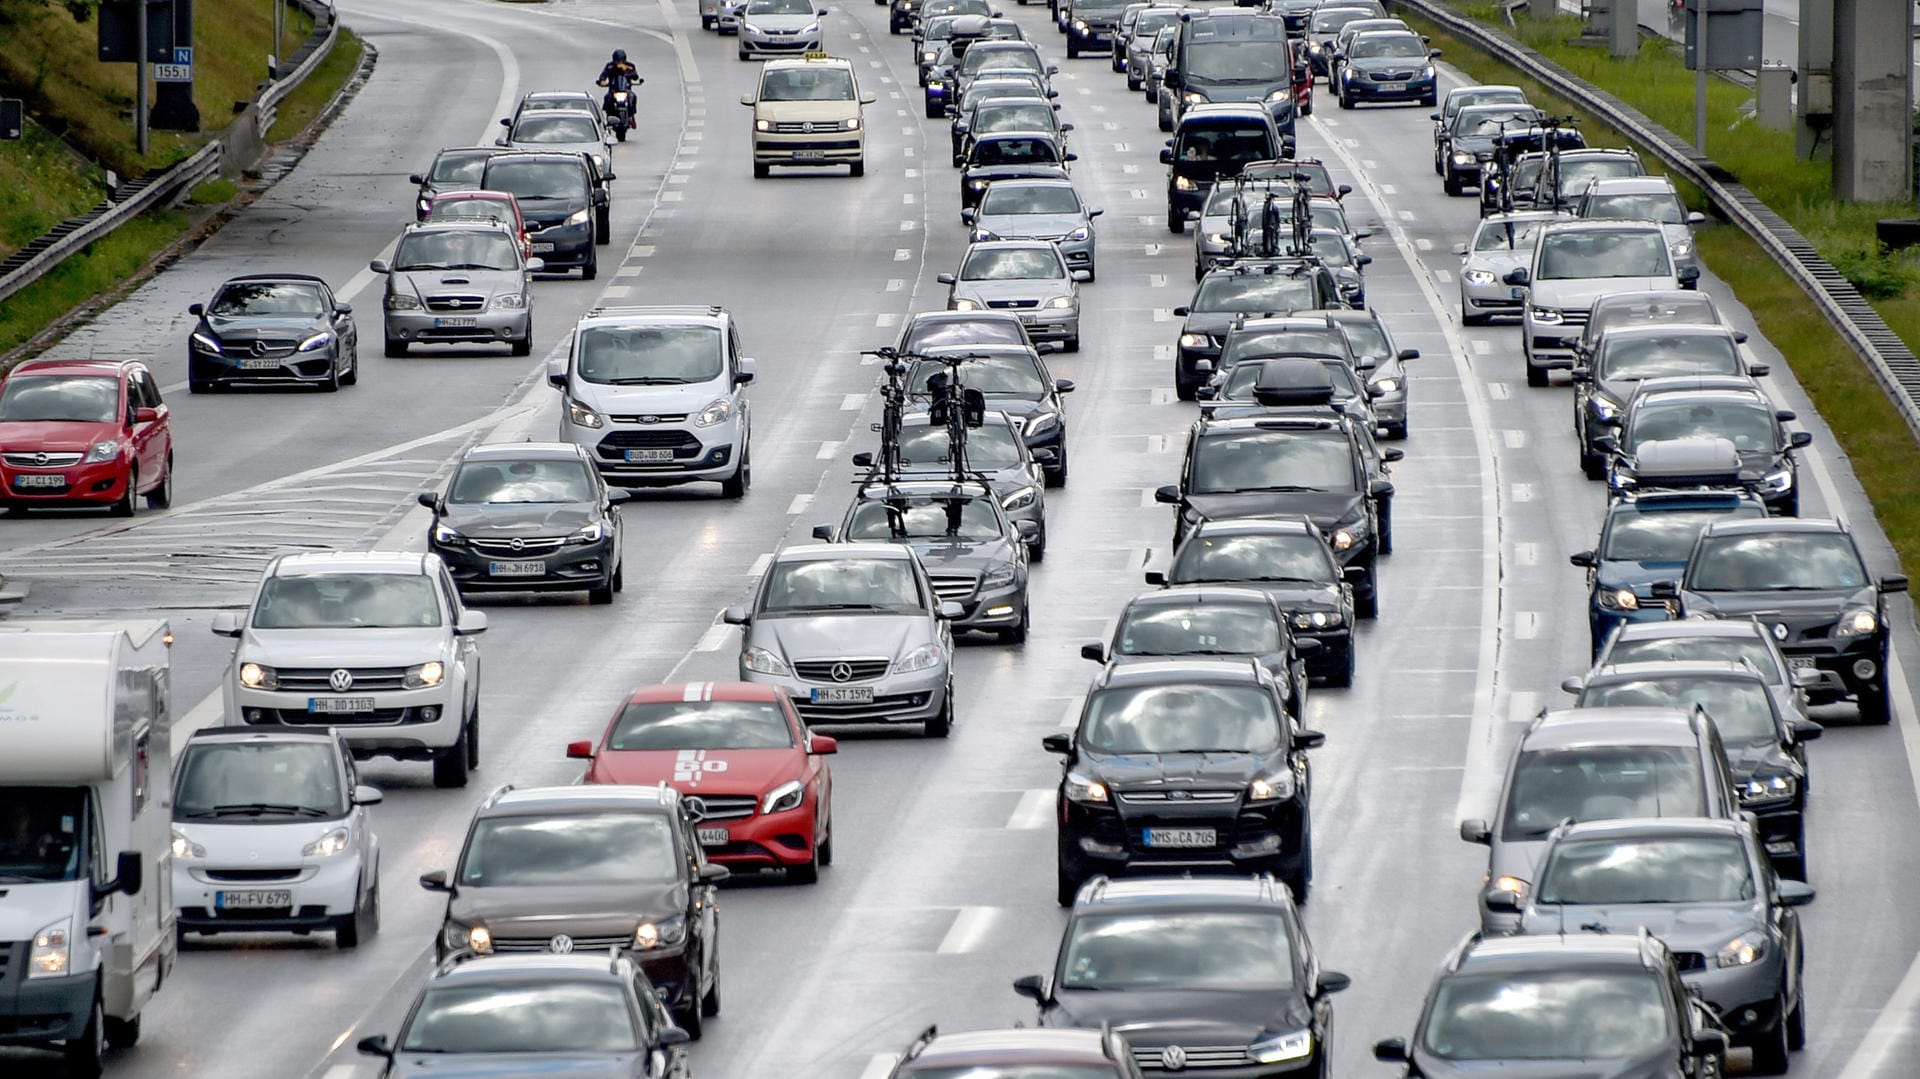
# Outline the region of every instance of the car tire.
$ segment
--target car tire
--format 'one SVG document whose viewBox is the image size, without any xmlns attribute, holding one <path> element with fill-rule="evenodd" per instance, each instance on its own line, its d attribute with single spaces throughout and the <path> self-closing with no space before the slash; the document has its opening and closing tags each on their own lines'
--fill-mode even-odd
<svg viewBox="0 0 1920 1079">
<path fill-rule="evenodd" d="M 1483 313 L 1476 313 L 1463 306 L 1461 310 L 1460 320 L 1463 325 L 1476 326 L 1488 324 L 1491 319 L 1490 315 Z"/>
<path fill-rule="evenodd" d="M 1443 190 L 1448 197 L 1457 197 L 1463 194 L 1463 187 L 1454 175 L 1449 172 L 1443 175 Z"/>
<path fill-rule="evenodd" d="M 533 329 L 530 319 L 523 335 L 512 342 L 510 347 L 511 355 L 518 357 L 530 356 L 533 346 L 532 333 Z"/>
<path fill-rule="evenodd" d="M 1302 850 L 1292 871 L 1284 875 L 1283 882 L 1292 893 L 1296 906 L 1304 906 L 1309 898 L 1312 873 L 1312 853 L 1310 823 L 1302 823 Z"/>
<path fill-rule="evenodd" d="M 737 50 L 737 57 L 739 61 L 745 62 L 750 59 L 749 53 L 745 49 Z"/>
<path fill-rule="evenodd" d="M 757 179 L 770 177 L 770 165 L 757 161 L 753 163 L 753 175 Z"/>
<path fill-rule="evenodd" d="M 715 17 L 709 16 L 703 16 L 701 19 L 701 26 L 702 30 L 712 30 L 715 26 L 717 21 Z"/>
<path fill-rule="evenodd" d="M 1430 108 L 1437 105 L 1437 95 L 1429 95 L 1421 100 L 1421 106 Z"/>
<path fill-rule="evenodd" d="M 1377 617 L 1379 606 L 1379 590 L 1377 566 L 1370 564 L 1366 570 L 1365 582 L 1368 587 L 1364 596 L 1360 595 L 1360 589 L 1355 588 L 1355 612 L 1357 617 L 1363 619 L 1373 619 Z"/>
<path fill-rule="evenodd" d="M 1785 1075 L 1790 1067 L 1787 1024 L 1785 1013 L 1785 999 L 1782 995 L 1776 999 L 1776 1019 L 1771 1029 L 1758 1033 L 1752 1047 L 1752 1074 L 1770 1076 Z"/>
<path fill-rule="evenodd" d="M 1883 673 L 1883 679 L 1876 688 L 1864 689 L 1857 694 L 1860 724 L 1870 726 L 1886 726 L 1891 720 L 1890 698 L 1887 692 Z"/>
<path fill-rule="evenodd" d="M 1528 387 L 1537 388 L 1547 387 L 1549 383 L 1548 368 L 1538 366 L 1529 361 L 1526 364 L 1526 379 Z"/>
<path fill-rule="evenodd" d="M 1184 234 L 1186 229 L 1185 215 L 1170 205 L 1168 210 L 1167 219 L 1168 231 L 1173 234 Z"/>
<path fill-rule="evenodd" d="M 789 884 L 808 885 L 817 883 L 819 876 L 819 848 L 816 843 L 811 857 L 806 862 L 786 867 L 786 878 Z"/>
<path fill-rule="evenodd" d="M 1044 522 L 1039 534 L 1035 541 L 1028 546 L 1028 561 L 1033 564 L 1038 564 L 1044 561 L 1047 540 Z"/>
<path fill-rule="evenodd" d="M 1020 615 L 1020 621 L 1012 628 L 1000 631 L 998 635 L 1001 642 L 1008 644 L 1023 644 L 1028 640 L 1030 627 L 1030 608 L 1027 600 L 1023 597 Z"/>
<path fill-rule="evenodd" d="M 1139 92 L 1142 88 L 1142 80 L 1130 76 L 1127 80 L 1127 90 L 1134 92 Z"/>
<path fill-rule="evenodd" d="M 353 386 L 358 384 L 360 369 L 357 344 L 351 355 L 352 363 L 341 376 L 341 384 L 347 386 Z"/>
<path fill-rule="evenodd" d="M 110 510 L 111 516 L 126 518 L 131 518 L 136 514 L 139 497 L 137 493 L 138 487 L 138 469 L 129 469 L 125 495 L 113 504 Z"/>
<path fill-rule="evenodd" d="M 743 450 L 740 466 L 735 474 L 721 482 L 723 497 L 736 500 L 744 497 L 751 485 L 752 475 L 752 468 L 750 442 Z"/>
<path fill-rule="evenodd" d="M 87 1023 L 78 1037 L 66 1041 L 62 1046 L 66 1075 L 78 1079 L 94 1079 L 101 1074 L 104 1051 L 104 1013 L 97 994 L 92 1003 Z"/>
<path fill-rule="evenodd" d="M 1583 448 L 1580 454 L 1580 461 L 1582 472 L 1586 479 L 1595 481 L 1604 480 L 1606 476 L 1606 462 L 1604 458 Z"/>
<path fill-rule="evenodd" d="M 464 723 L 455 743 L 433 759 L 433 785 L 439 789 L 454 789 L 466 787 L 469 768 L 468 735 L 469 729 Z"/>
<path fill-rule="evenodd" d="M 613 602 L 615 588 L 610 577 L 605 584 L 588 589 L 588 596 L 590 605 L 607 605 Z"/>
<path fill-rule="evenodd" d="M 1378 525 L 1380 544 L 1380 554 L 1389 555 L 1393 552 L 1391 506 L 1390 502 L 1383 505 L 1380 515 Z"/>
<path fill-rule="evenodd" d="M 624 587 L 624 563 L 622 562 L 616 565 L 611 581 L 611 587 L 613 592 L 618 593 L 622 592 Z"/>
<path fill-rule="evenodd" d="M 1060 488 L 1066 485 L 1068 477 L 1068 463 L 1066 443 L 1064 437 L 1056 449 L 1057 457 L 1057 468 L 1051 471 L 1043 470 L 1044 486 L 1050 488 Z"/>
<path fill-rule="evenodd" d="M 924 733 L 927 738 L 944 739 L 950 735 L 954 716 L 953 689 L 951 681 L 947 685 L 941 710 L 935 717 L 927 721 L 924 726 Z"/>
<path fill-rule="evenodd" d="M 1059 863 L 1056 870 L 1056 901 L 1060 907 L 1072 907 L 1080 887 L 1083 882 L 1077 875 L 1070 873 L 1065 863 Z"/>
<path fill-rule="evenodd" d="M 373 936 L 372 932 L 367 930 L 365 922 L 368 910 L 378 897 L 370 888 L 366 894 L 357 898 L 355 910 L 336 919 L 334 927 L 334 936 L 336 947 L 341 950 L 356 949 L 362 941 L 363 931 L 366 936 Z"/>
<path fill-rule="evenodd" d="M 594 280 L 597 276 L 597 253 L 590 249 L 588 261 L 581 268 L 581 280 L 586 281 Z"/>
<path fill-rule="evenodd" d="M 1086 283 L 1091 284 L 1096 280 L 1097 276 L 1095 264 L 1090 261 L 1087 268 L 1087 274 Z"/>
<path fill-rule="evenodd" d="M 858 160 L 849 164 L 849 175 L 852 177 L 863 177 L 865 172 L 864 160 Z"/>
<path fill-rule="evenodd" d="M 713 979 L 707 991 L 701 998 L 700 1006 L 703 1016 L 708 1018 L 720 1016 L 721 1010 L 720 982 L 718 964 L 716 960 Z"/>
<path fill-rule="evenodd" d="M 1338 107 L 1343 110 L 1351 110 L 1354 106 L 1349 96 L 1343 91 L 1336 91 Z"/>
<path fill-rule="evenodd" d="M 214 384 L 210 381 L 204 380 L 190 380 L 188 386 L 190 394 L 195 395 L 200 395 L 211 393 L 214 388 Z"/>
<path fill-rule="evenodd" d="M 1173 131 L 1173 124 L 1171 118 L 1163 108 L 1159 113 L 1157 121 L 1159 130 L 1163 132 L 1169 132 Z"/>
<path fill-rule="evenodd" d="M 1404 423 L 1384 425 L 1387 432 L 1386 439 L 1396 441 L 1405 440 L 1408 436 L 1409 424 Z"/>
<path fill-rule="evenodd" d="M 677 1025 L 686 1032 L 692 1041 L 700 1041 L 703 1035 L 704 1027 L 700 1004 L 697 1000 L 692 1007 L 684 1010 L 676 1010 L 671 1013 Z"/>
<path fill-rule="evenodd" d="M 1805 998 L 1803 989 L 1799 1000 L 1784 1020 L 1787 1032 L 1787 1045 L 1789 1050 L 1796 1051 L 1804 1049 L 1806 1040 L 1805 1010 Z"/>
<path fill-rule="evenodd" d="M 339 390 L 341 383 L 341 377 L 337 359 L 330 364 L 326 376 L 319 385 L 320 391 L 324 393 L 334 393 Z"/>
<path fill-rule="evenodd" d="M 1080 52 L 1076 43 L 1070 37 L 1067 46 L 1067 56 L 1070 60 L 1079 58 Z"/>
<path fill-rule="evenodd" d="M 1081 345 L 1081 340 L 1078 333 L 1065 339 L 1064 344 L 1064 351 L 1068 353 L 1079 353 Z"/>
<path fill-rule="evenodd" d="M 1353 683 L 1356 661 L 1356 651 L 1350 638 L 1342 650 L 1339 663 L 1326 675 L 1325 684 L 1333 688 L 1350 688 Z"/>
<path fill-rule="evenodd" d="M 173 457 L 170 451 L 165 461 L 164 470 L 160 483 L 145 496 L 148 509 L 161 510 L 169 508 L 173 500 Z"/>
<path fill-rule="evenodd" d="M 1197 400 L 1197 391 L 1201 383 L 1197 382 L 1190 383 L 1176 379 L 1176 398 L 1181 401 L 1189 402 Z"/>
<path fill-rule="evenodd" d="M 136 1015 L 128 1019 L 119 1019 L 109 1016 L 103 1017 L 103 1033 L 107 1046 L 114 1048 L 130 1048 L 138 1042 L 141 1032 L 140 1016 Z"/>
<path fill-rule="evenodd" d="M 596 211 L 595 218 L 595 233 L 594 244 L 599 245 L 606 245 L 611 243 L 610 209 L 603 206 Z"/>
<path fill-rule="evenodd" d="M 933 104 L 930 100 L 924 107 L 925 117 L 933 119 L 938 119 L 945 115 L 943 106 Z"/>
<path fill-rule="evenodd" d="M 403 341 L 397 341 L 388 337 L 384 342 L 384 354 L 386 358 L 402 358 L 408 356 L 408 344 Z"/>
</svg>

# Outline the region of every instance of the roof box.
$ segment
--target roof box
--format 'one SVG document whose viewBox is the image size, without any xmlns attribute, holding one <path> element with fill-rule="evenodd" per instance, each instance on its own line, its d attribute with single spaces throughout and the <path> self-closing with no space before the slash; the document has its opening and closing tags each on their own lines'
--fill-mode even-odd
<svg viewBox="0 0 1920 1079">
<path fill-rule="evenodd" d="M 1710 485 L 1735 486 L 1740 485 L 1741 465 L 1740 455 L 1731 441 L 1723 438 L 1689 438 L 1651 441 L 1640 447 L 1635 457 L 1634 476 L 1640 486 Z"/>
</svg>

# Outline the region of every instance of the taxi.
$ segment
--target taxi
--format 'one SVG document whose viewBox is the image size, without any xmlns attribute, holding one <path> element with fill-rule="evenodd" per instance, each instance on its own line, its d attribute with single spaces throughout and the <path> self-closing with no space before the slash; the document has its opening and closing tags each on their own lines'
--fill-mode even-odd
<svg viewBox="0 0 1920 1079">
<path fill-rule="evenodd" d="M 763 65 L 757 92 L 741 96 L 740 103 L 753 109 L 753 166 L 755 178 L 766 178 L 774 165 L 808 167 L 847 165 L 852 176 L 864 175 L 864 143 L 863 106 L 875 102 L 875 93 L 859 90 L 851 60 L 812 52 L 803 58 L 770 60 Z"/>
</svg>

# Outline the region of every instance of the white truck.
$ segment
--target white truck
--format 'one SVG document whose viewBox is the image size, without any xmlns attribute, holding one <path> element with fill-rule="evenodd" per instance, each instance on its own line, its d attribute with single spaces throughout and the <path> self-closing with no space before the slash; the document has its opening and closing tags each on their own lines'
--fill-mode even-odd
<svg viewBox="0 0 1920 1079">
<path fill-rule="evenodd" d="M 0 1044 L 57 1047 L 64 1053 L 68 1075 L 97 1076 L 105 1045 L 129 1046 L 138 1038 L 141 1009 L 169 975 L 177 951 L 171 883 L 170 632 L 165 621 L 29 621 L 0 623 Z"/>
</svg>

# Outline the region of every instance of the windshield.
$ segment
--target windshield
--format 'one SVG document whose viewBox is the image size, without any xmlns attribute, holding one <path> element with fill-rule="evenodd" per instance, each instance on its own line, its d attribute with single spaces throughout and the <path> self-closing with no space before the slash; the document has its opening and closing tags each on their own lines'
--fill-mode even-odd
<svg viewBox="0 0 1920 1079">
<path fill-rule="evenodd" d="M 1314 279 L 1304 274 L 1297 277 L 1284 274 L 1212 274 L 1201 281 L 1190 309 L 1195 312 L 1230 312 L 1260 314 L 1317 309 L 1318 297 Z"/>
<path fill-rule="evenodd" d="M 999 355 L 967 359 L 958 366 L 958 382 L 964 387 L 980 390 L 985 394 L 1037 398 L 1043 396 L 1047 389 L 1032 359 L 1028 357 Z M 946 364 L 924 361 L 915 364 L 909 376 L 909 393 L 926 394 L 928 381 L 936 372 L 946 371 Z"/>
<path fill-rule="evenodd" d="M 120 386 L 117 378 L 96 376 L 61 376 L 15 375 L 0 385 L 0 422 L 64 421 L 100 423 L 114 423 L 119 417 Z"/>
<path fill-rule="evenodd" d="M 1211 604 L 1184 606 L 1145 605 L 1128 608 L 1119 627 L 1115 652 L 1122 655 L 1151 656 L 1186 655 L 1264 655 L 1278 652 L 1282 646 L 1279 623 L 1272 609 L 1244 604 Z"/>
<path fill-rule="evenodd" d="M 524 116 L 514 127 L 511 136 L 513 142 L 546 144 L 589 143 L 601 141 L 598 126 L 591 117 L 546 113 L 535 113 Z"/>
<path fill-rule="evenodd" d="M 1745 373 L 1733 337 L 1725 334 L 1687 334 L 1652 336 L 1636 334 L 1632 336 L 1613 335 L 1602 339 L 1594 374 L 1597 379 L 1608 381 L 1633 381 L 1670 376 L 1705 375 L 1740 375 Z"/>
<path fill-rule="evenodd" d="M 86 804 L 83 788 L 0 786 L 0 884 L 77 880 L 85 868 L 80 831 Z"/>
<path fill-rule="evenodd" d="M 1051 247 L 1003 248 L 983 248 L 976 246 L 968 252 L 959 276 L 964 281 L 1059 279 L 1067 277 L 1067 270 L 1056 250 Z"/>
<path fill-rule="evenodd" d="M 1348 355 L 1345 336 L 1336 327 L 1322 326 L 1266 331 L 1256 330 L 1231 334 L 1223 349 L 1222 366 L 1230 366 L 1245 358 L 1265 358 L 1289 355 Z"/>
<path fill-rule="evenodd" d="M 1633 231 L 1577 231 L 1548 233 L 1540 239 L 1538 278 L 1542 280 L 1669 276 L 1671 270 L 1664 236 L 1656 231 L 1637 230 Z"/>
<path fill-rule="evenodd" d="M 813 0 L 749 0 L 744 13 L 748 15 L 799 15 L 812 16 L 815 12 Z"/>
<path fill-rule="evenodd" d="M 598 101 L 589 94 L 581 93 L 551 92 L 529 93 L 522 101 L 519 110 L 521 114 L 546 110 L 564 110 L 594 112 L 598 110 Z"/>
<path fill-rule="evenodd" d="M 960 69 L 962 74 L 971 75 L 987 69 L 1044 72 L 1045 66 L 1031 47 L 1019 45 L 991 46 L 983 44 L 968 48 Z"/>
<path fill-rule="evenodd" d="M 1177 25 L 1181 11 L 1175 10 L 1154 10 L 1144 11 L 1136 18 L 1133 32 L 1135 42 L 1145 39 L 1149 40 L 1163 28 Z"/>
<path fill-rule="evenodd" d="M 837 609 L 920 610 L 924 606 L 911 564 L 903 559 L 850 558 L 846 559 L 811 559 L 775 563 L 762 593 L 761 611 Z"/>
<path fill-rule="evenodd" d="M 1424 59 L 1427 55 L 1427 47 L 1417 36 L 1405 35 L 1380 36 L 1360 35 L 1350 44 L 1349 59 L 1375 58 Z"/>
<path fill-rule="evenodd" d="M 1643 220 L 1651 220 L 1666 224 L 1686 224 L 1686 213 L 1676 195 L 1669 193 L 1649 193 L 1645 194 L 1596 195 L 1588 198 L 1582 215 L 1589 218 Z"/>
<path fill-rule="evenodd" d="M 1508 108 L 1463 110 L 1456 116 L 1451 136 L 1456 139 L 1493 137 L 1506 128 L 1531 124 L 1539 114 L 1529 106 Z"/>
<path fill-rule="evenodd" d="M 326 307 L 322 291 L 316 284 L 277 282 L 247 282 L 227 285 L 207 309 L 209 315 L 227 317 L 284 317 L 317 318 L 325 312 Z"/>
<path fill-rule="evenodd" d="M 1661 982 L 1648 971 L 1561 970 L 1449 975 L 1443 979 L 1434 997 L 1423 1038 L 1426 1049 L 1447 1060 L 1601 1060 L 1633 1058 L 1658 1051 L 1670 1039 L 1668 1011 Z"/>
<path fill-rule="evenodd" d="M 1001 537 L 1002 532 L 992 504 L 985 499 L 962 498 L 890 497 L 883 500 L 864 501 L 855 508 L 846 530 L 847 540 L 875 540 L 954 539 L 980 541 Z"/>
<path fill-rule="evenodd" d="M 840 101 L 851 100 L 855 97 L 853 79 L 850 71 L 836 67 L 809 67 L 805 68 L 780 68 L 769 70 L 763 76 L 759 96 L 762 102 L 823 100 Z"/>
<path fill-rule="evenodd" d="M 330 746 L 313 741 L 207 742 L 187 747 L 175 787 L 174 820 L 221 819 L 225 824 L 266 819 L 281 823 L 289 818 L 338 818 L 348 812 L 341 772 Z"/>
<path fill-rule="evenodd" d="M 1701 531 L 1718 520 L 1760 518 L 1766 516 L 1764 508 L 1751 502 L 1731 502 L 1721 507 L 1712 509 L 1629 509 L 1613 514 L 1608 525 L 1600 557 L 1605 561 L 1682 563 L 1686 561 Z"/>
<path fill-rule="evenodd" d="M 1185 78 L 1205 82 L 1274 82 L 1290 79 L 1289 52 L 1282 42 L 1275 40 L 1242 40 L 1190 44 L 1186 50 L 1182 74 Z M 1255 156 L 1265 157 L 1271 154 L 1263 153 Z"/>
<path fill-rule="evenodd" d="M 419 573 L 338 573 L 274 576 L 267 578 L 254 608 L 252 624 L 255 629 L 354 629 L 427 628 L 442 625 L 437 595 L 431 579 Z"/>
<path fill-rule="evenodd" d="M 1583 821 L 1643 817 L 1706 815 L 1702 771 L 1691 746 L 1601 746 L 1570 749 L 1534 750 L 1521 753 L 1511 777 L 1502 837 L 1509 841 L 1542 837 L 1565 820 Z"/>
<path fill-rule="evenodd" d="M 1771 450 L 1777 447 L 1777 422 L 1772 409 L 1758 396 L 1733 400 L 1675 395 L 1667 400 L 1648 400 L 1632 411 L 1624 442 L 1629 453 L 1634 452 L 1649 442 L 1693 438 L 1720 438 L 1729 440 L 1741 452 Z"/>
<path fill-rule="evenodd" d="M 586 382 L 617 385 L 672 385 L 708 382 L 719 378 L 724 368 L 724 343 L 721 329 L 706 326 L 595 326 L 580 331 L 575 360 L 576 375 Z"/>
<path fill-rule="evenodd" d="M 1028 342 L 1024 331 L 1018 322 L 1001 317 L 976 317 L 969 318 L 916 319 L 902 351 L 921 351 L 944 346 L 1026 346 Z"/>
<path fill-rule="evenodd" d="M 1764 681 L 1692 676 L 1684 679 L 1652 677 L 1620 682 L 1609 681 L 1587 687 L 1578 700 L 1579 707 L 1616 707 L 1703 708 L 1714 722 L 1725 743 L 1751 745 L 1779 741 L 1769 693 Z"/>
<path fill-rule="evenodd" d="M 448 502 L 455 504 L 540 504 L 585 503 L 593 500 L 594 490 L 585 465 L 576 459 L 507 461 L 491 459 L 482 461 L 469 461 L 461 466 L 451 487 Z"/>
<path fill-rule="evenodd" d="M 1660 322 L 1718 324 L 1721 320 L 1710 298 L 1701 295 L 1696 297 L 1663 299 L 1658 301 L 1632 300 L 1609 302 L 1605 298 L 1595 303 L 1587 332 L 1590 337 L 1607 328 L 1618 325 L 1645 324 Z"/>
<path fill-rule="evenodd" d="M 1059 984 L 1061 989 L 1156 990 L 1209 990 L 1239 992 L 1274 992 L 1288 990 L 1293 984 L 1292 950 L 1287 924 L 1277 914 L 1252 911 L 1179 912 L 1082 916 L 1073 920 L 1065 946 Z"/>
<path fill-rule="evenodd" d="M 1201 439 L 1193 460 L 1190 487 L 1197 495 L 1267 490 L 1353 491 L 1356 483 L 1353 448 L 1343 432 L 1336 430 L 1304 431 L 1272 431 L 1261 430 L 1214 435 Z"/>
<path fill-rule="evenodd" d="M 1523 92 L 1513 88 L 1471 88 L 1449 93 L 1445 105 L 1446 116 L 1454 116 L 1461 110 L 1470 106 L 1511 103 L 1516 104 L 1526 104 Z"/>
<path fill-rule="evenodd" d="M 626 704 L 607 739 L 606 748 L 613 751 L 775 749 L 794 746 L 793 734 L 785 712 L 778 703 L 767 701 L 737 701 L 707 700 Z"/>
<path fill-rule="evenodd" d="M 1373 12 L 1356 9 L 1335 9 L 1318 12 L 1314 15 L 1310 29 L 1316 34 L 1327 36 L 1335 34 L 1348 23 L 1361 19 L 1373 18 Z"/>
<path fill-rule="evenodd" d="M 1778 533 L 1705 537 L 1689 571 L 1686 588 L 1696 591 L 1858 590 L 1869 584 L 1866 570 L 1847 535 L 1831 533 Z"/>
<path fill-rule="evenodd" d="M 970 83 L 961 101 L 960 112 L 966 114 L 977 108 L 984 101 L 1002 98 L 1034 98 L 1042 95 L 1039 78 L 1033 75 L 1017 80 L 1011 75 L 1003 76 L 998 73 L 991 76 L 980 78 Z M 1039 127 L 1046 130 L 1053 130 L 1057 124 L 1044 121 Z"/>
<path fill-rule="evenodd" d="M 462 859 L 457 883 L 468 886 L 560 886 L 625 885 L 678 880 L 687 865 L 676 849 L 671 819 L 662 813 L 609 812 L 552 816 L 510 815 L 483 817 L 475 822 Z"/>
<path fill-rule="evenodd" d="M 996 137 L 975 143 L 968 162 L 976 166 L 996 166 L 1034 163 L 1053 164 L 1059 161 L 1055 143 L 1048 137 Z"/>
<path fill-rule="evenodd" d="M 541 198 L 584 201 L 587 197 L 587 180 L 584 163 L 576 161 L 521 161 L 502 159 L 489 162 L 484 181 L 489 189 L 507 192 L 521 199 Z"/>
<path fill-rule="evenodd" d="M 1596 905 L 1603 904 L 1739 902 L 1755 898 L 1755 884 L 1743 843 L 1730 838 L 1697 836 L 1652 839 L 1618 838 L 1567 841 L 1555 845 L 1545 864 L 1536 901 L 1542 904 Z"/>
<path fill-rule="evenodd" d="M 1027 451 L 1010 426 L 997 422 L 991 422 L 986 426 L 968 431 L 965 443 L 966 464 L 972 469 L 991 471 L 1021 466 L 1027 462 Z M 922 425 L 902 428 L 899 445 L 900 462 L 903 468 L 948 470 L 951 466 L 951 442 L 945 427 Z"/>
<path fill-rule="evenodd" d="M 1507 251 L 1532 247 L 1535 237 L 1544 219 L 1518 219 L 1485 222 L 1476 235 L 1473 246 L 1474 251 Z"/>
<path fill-rule="evenodd" d="M 619 984 L 611 979 L 571 982 L 541 979 L 514 984 L 479 984 L 429 985 L 400 1042 L 400 1051 L 427 1053 L 631 1053 L 639 1050 L 632 1014 Z"/>
<path fill-rule="evenodd" d="M 1569 159 L 1562 158 L 1559 168 L 1559 193 L 1562 198 L 1578 196 L 1596 179 L 1614 177 L 1632 177 L 1644 175 L 1637 158 L 1615 156 Z"/>
<path fill-rule="evenodd" d="M 1263 689 L 1248 685 L 1191 683 L 1105 689 L 1096 692 L 1088 703 L 1081 736 L 1083 745 L 1091 751 L 1115 754 L 1167 754 L 1212 752 L 1267 753 L 1279 748 L 1282 733 L 1279 716 L 1271 697 Z"/>
<path fill-rule="evenodd" d="M 1669 661 L 1704 661 L 1747 662 L 1772 684 L 1779 685 L 1785 680 L 1772 648 L 1755 633 L 1738 636 L 1712 636 L 1694 635 L 1636 640 L 1620 639 L 1608 653 L 1605 662 L 1611 664 Z"/>
<path fill-rule="evenodd" d="M 1182 545 L 1170 579 L 1177 583 L 1220 581 L 1256 581 L 1332 584 L 1340 578 L 1323 541 L 1306 533 L 1229 536 L 1197 536 Z"/>
<path fill-rule="evenodd" d="M 462 228 L 446 231 L 408 233 L 402 238 L 392 262 L 392 269 L 397 272 L 443 270 L 513 271 L 521 268 L 519 248 L 513 238 L 503 232 L 491 229 Z"/>
<path fill-rule="evenodd" d="M 443 153 L 436 157 L 428 180 L 436 184 L 457 183 L 478 184 L 491 154 L 485 151 L 464 153 Z"/>
<path fill-rule="evenodd" d="M 1079 214 L 1081 207 L 1073 188 L 1063 186 L 1031 186 L 992 184 L 983 196 L 979 211 L 980 216 L 1022 214 Z M 1001 113 L 1012 113 L 1016 109 L 992 110 L 991 116 Z M 983 109 L 983 119 L 989 114 Z"/>
<path fill-rule="evenodd" d="M 1183 125 L 1179 134 L 1177 160 L 1184 162 L 1207 162 L 1243 164 L 1248 161 L 1265 159 L 1272 156 L 1272 146 L 1265 128 L 1252 126 L 1242 127 Z M 1231 48 L 1248 47 L 1235 45 Z"/>
<path fill-rule="evenodd" d="M 1054 127 L 1054 115 L 1050 107 L 1045 105 L 1010 105 L 978 109 L 972 130 L 978 133 L 1014 131 L 1048 130 Z M 1042 211 L 1002 210 L 998 212 L 1035 212 L 1074 213 L 1078 211 L 1077 200 L 1055 198 L 1051 200 L 1056 207 Z M 1060 191 L 1065 189 L 1053 188 L 1046 190 Z"/>
</svg>

